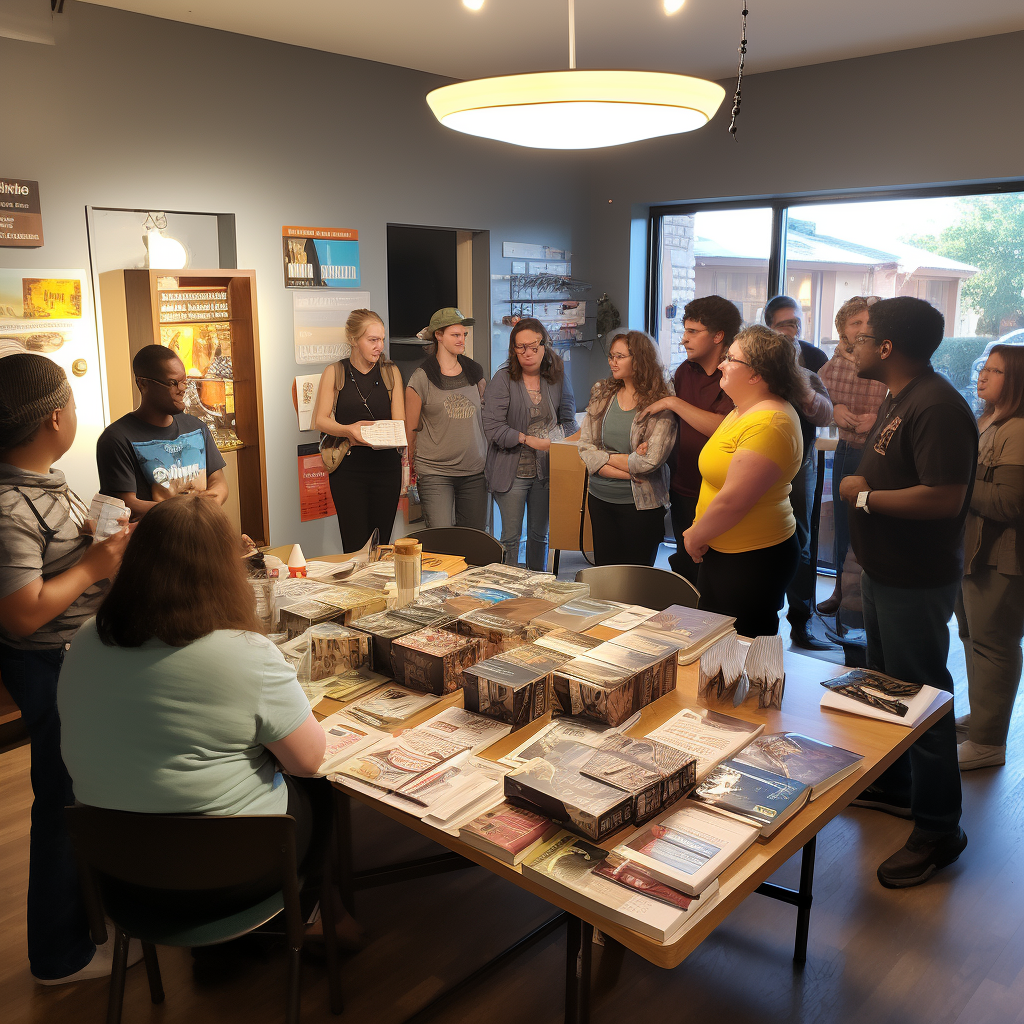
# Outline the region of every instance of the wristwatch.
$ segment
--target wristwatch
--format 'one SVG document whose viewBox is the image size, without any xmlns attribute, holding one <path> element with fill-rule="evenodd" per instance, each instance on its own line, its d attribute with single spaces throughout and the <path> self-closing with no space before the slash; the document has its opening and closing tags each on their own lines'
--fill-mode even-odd
<svg viewBox="0 0 1024 1024">
<path fill-rule="evenodd" d="M 868 506 L 868 501 L 871 490 L 865 490 L 858 493 L 856 503 L 856 509 L 862 509 L 865 513 L 870 514 L 870 510 Z"/>
</svg>

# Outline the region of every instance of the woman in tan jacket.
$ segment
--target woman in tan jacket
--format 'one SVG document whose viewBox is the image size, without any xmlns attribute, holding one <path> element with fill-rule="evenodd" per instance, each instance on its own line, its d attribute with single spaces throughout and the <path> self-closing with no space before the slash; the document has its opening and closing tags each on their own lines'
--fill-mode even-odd
<svg viewBox="0 0 1024 1024">
<path fill-rule="evenodd" d="M 965 650 L 970 706 L 969 714 L 957 719 L 959 766 L 964 770 L 1004 764 L 1009 725 L 1022 667 L 1021 641 L 1024 636 L 1024 544 L 1024 373 L 1024 348 L 998 345 L 992 349 L 978 379 L 978 395 L 986 404 L 979 421 L 980 440 L 978 469 L 965 529 L 964 576 L 956 613 Z"/>
</svg>

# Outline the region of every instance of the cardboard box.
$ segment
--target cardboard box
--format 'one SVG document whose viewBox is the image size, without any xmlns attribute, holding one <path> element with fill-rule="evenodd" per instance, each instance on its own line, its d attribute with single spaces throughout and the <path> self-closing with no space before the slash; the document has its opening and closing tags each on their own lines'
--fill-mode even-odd
<svg viewBox="0 0 1024 1024">
<path fill-rule="evenodd" d="M 676 661 L 674 652 L 666 657 L 658 658 L 616 646 L 609 642 L 592 649 L 587 655 L 572 659 L 555 670 L 553 676 L 553 713 L 559 714 L 583 715 L 616 727 L 637 711 L 675 688 L 676 683 Z"/>
<path fill-rule="evenodd" d="M 324 622 L 310 628 L 309 639 L 311 657 L 310 662 L 310 680 L 317 681 L 347 670 L 371 665 L 371 643 L 369 635 L 334 622 Z"/>
<path fill-rule="evenodd" d="M 509 723 L 513 731 L 544 715 L 548 706 L 551 676 L 551 666 L 547 663 L 538 666 L 521 664 L 508 660 L 506 655 L 479 661 L 463 671 L 463 686 L 466 709 Z"/>
<path fill-rule="evenodd" d="M 511 802 L 562 823 L 574 831 L 595 840 L 600 840 L 632 824 L 634 805 L 633 797 L 623 790 L 584 775 L 581 768 L 594 756 L 595 749 L 584 744 L 563 741 L 554 745 L 544 757 L 534 758 L 521 768 L 507 775 L 504 782 L 506 798 Z"/>
<path fill-rule="evenodd" d="M 327 585 L 313 596 L 279 607 L 280 629 L 286 632 L 290 639 L 317 623 L 332 621 L 347 624 L 352 620 L 386 609 L 387 601 L 383 594 L 363 588 L 332 586 Z"/>
<path fill-rule="evenodd" d="M 393 667 L 391 653 L 391 647 L 394 640 L 412 633 L 423 627 L 427 623 L 419 624 L 398 616 L 392 611 L 386 611 L 356 619 L 351 622 L 351 628 L 365 633 L 370 637 L 371 649 L 371 662 L 373 670 L 388 677 L 393 676 Z M 434 613 L 435 620 L 450 621 L 450 617 Z"/>
<path fill-rule="evenodd" d="M 446 630 L 428 627 L 395 639 L 391 645 L 391 659 L 396 680 L 407 687 L 439 695 L 452 692 L 461 688 L 463 683 L 463 670 L 477 662 L 480 656 L 481 644 L 477 638 L 461 636 Z"/>
</svg>

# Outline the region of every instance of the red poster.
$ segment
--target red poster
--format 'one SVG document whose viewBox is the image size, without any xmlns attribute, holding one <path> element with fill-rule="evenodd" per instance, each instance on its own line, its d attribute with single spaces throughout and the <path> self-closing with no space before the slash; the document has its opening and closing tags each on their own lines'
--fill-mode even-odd
<svg viewBox="0 0 1024 1024">
<path fill-rule="evenodd" d="M 329 486 L 329 478 L 316 445 L 299 446 L 298 467 L 300 505 L 300 520 L 305 522 L 327 517 L 334 516 L 336 512 Z M 311 446 L 315 451 L 311 454 L 302 454 L 303 450 Z"/>
</svg>

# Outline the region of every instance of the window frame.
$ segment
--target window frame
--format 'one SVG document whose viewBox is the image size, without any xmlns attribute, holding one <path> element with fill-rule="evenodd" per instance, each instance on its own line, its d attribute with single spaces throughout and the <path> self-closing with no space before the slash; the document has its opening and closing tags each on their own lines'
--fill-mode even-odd
<svg viewBox="0 0 1024 1024">
<path fill-rule="evenodd" d="M 768 299 L 784 293 L 789 210 L 805 206 L 814 206 L 835 203 L 875 202 L 891 200 L 1009 194 L 1024 192 L 1024 178 L 927 185 L 798 193 L 786 195 L 740 197 L 728 199 L 689 200 L 649 207 L 648 217 L 647 288 L 644 314 L 646 331 L 657 340 L 659 319 L 658 313 L 662 306 L 662 292 L 660 274 L 660 257 L 662 237 L 662 218 L 671 215 L 684 215 L 723 210 L 772 209 L 771 245 L 768 264 Z"/>
</svg>

